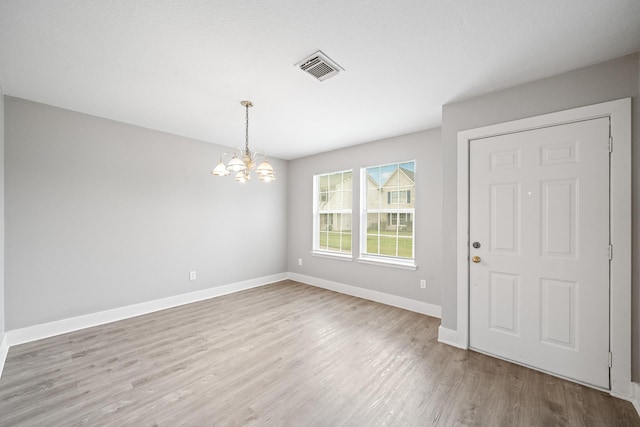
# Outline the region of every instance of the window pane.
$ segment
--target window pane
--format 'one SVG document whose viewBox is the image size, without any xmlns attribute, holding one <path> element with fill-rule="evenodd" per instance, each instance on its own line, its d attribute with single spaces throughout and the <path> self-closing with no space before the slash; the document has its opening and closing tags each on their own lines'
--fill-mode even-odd
<svg viewBox="0 0 640 427">
<path fill-rule="evenodd" d="M 366 171 L 368 185 L 377 188 L 381 186 L 379 182 L 380 172 L 380 168 L 378 167 L 374 167 L 370 168 L 367 168 Z"/>
<path fill-rule="evenodd" d="M 406 171 L 408 171 L 412 173 L 415 171 L 415 162 L 413 161 L 411 162 L 402 163 L 398 166 L 402 169 Z M 411 176 L 412 179 L 415 179 L 413 178 L 415 177 Z"/>
<path fill-rule="evenodd" d="M 342 209 L 346 209 L 351 210 L 352 208 L 352 192 L 350 189 L 342 192 Z"/>
<path fill-rule="evenodd" d="M 329 175 L 329 183 L 330 191 L 333 191 L 340 190 L 341 185 L 343 180 L 343 174 L 341 173 L 337 173 L 335 174 Z"/>
<path fill-rule="evenodd" d="M 367 235 L 367 245 L 366 252 L 370 254 L 379 254 L 379 236 L 375 235 Z"/>
<path fill-rule="evenodd" d="M 380 178 L 379 180 L 380 186 L 387 188 L 392 187 L 397 185 L 397 176 L 396 172 L 398 168 L 398 164 L 393 164 L 391 165 L 379 166 L 380 174 Z"/>
<path fill-rule="evenodd" d="M 402 257 L 413 258 L 413 238 L 409 236 L 398 236 L 398 252 L 397 256 Z"/>
<path fill-rule="evenodd" d="M 340 241 L 341 237 L 341 233 L 329 232 L 328 235 L 328 243 L 327 245 L 329 250 L 340 250 L 341 246 Z"/>
<path fill-rule="evenodd" d="M 342 214 L 342 231 L 345 232 L 351 232 L 352 230 L 351 226 L 352 220 L 352 214 L 348 213 L 344 213 L 346 214 Z"/>
<path fill-rule="evenodd" d="M 367 234 L 378 234 L 379 232 L 379 218 L 380 214 L 376 213 L 371 213 L 367 214 Z"/>
<path fill-rule="evenodd" d="M 367 201 L 366 208 L 367 210 L 378 209 L 381 207 L 382 201 L 382 197 L 383 195 L 378 187 L 372 185 L 367 188 Z"/>
<path fill-rule="evenodd" d="M 318 194 L 319 198 L 318 201 L 319 205 L 318 205 L 320 210 L 325 209 L 329 198 L 327 192 L 321 192 Z"/>
<path fill-rule="evenodd" d="M 367 183 L 366 182 L 367 194 L 366 196 L 367 200 L 367 209 L 378 209 L 381 203 L 381 196 L 380 188 L 381 186 L 378 182 L 379 177 L 380 173 L 379 168 L 369 168 L 366 173 Z"/>
<path fill-rule="evenodd" d="M 397 247 L 396 249 L 398 239 L 394 236 L 380 236 L 380 254 L 390 256 L 397 256 Z"/>
<path fill-rule="evenodd" d="M 341 251 L 346 253 L 350 253 L 351 251 L 351 236 L 352 238 L 351 232 L 346 232 L 342 234 L 342 242 Z"/>
<path fill-rule="evenodd" d="M 318 187 L 320 192 L 327 192 L 329 189 L 328 179 L 328 175 L 322 175 L 318 177 Z"/>
<path fill-rule="evenodd" d="M 326 209 L 329 210 L 333 210 L 338 209 L 341 205 L 342 201 L 341 196 L 341 192 L 335 192 L 334 191 L 327 193 L 328 195 L 328 200 L 326 204 Z"/>
<path fill-rule="evenodd" d="M 351 250 L 351 214 L 335 214 L 335 219 L 332 225 L 332 231 L 327 233 L 327 239 L 326 249 L 336 251 L 349 253 Z"/>
<path fill-rule="evenodd" d="M 319 237 L 319 248 L 324 249 L 328 248 L 327 247 L 327 243 L 328 237 L 326 232 L 320 232 Z"/>
<path fill-rule="evenodd" d="M 319 231 L 328 231 L 329 229 L 329 218 L 330 214 L 320 214 L 319 217 Z"/>
</svg>

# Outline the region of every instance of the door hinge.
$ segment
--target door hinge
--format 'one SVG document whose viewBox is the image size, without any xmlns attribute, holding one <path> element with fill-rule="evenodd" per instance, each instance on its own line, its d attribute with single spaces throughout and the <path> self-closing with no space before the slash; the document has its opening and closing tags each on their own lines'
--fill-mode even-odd
<svg viewBox="0 0 640 427">
<path fill-rule="evenodd" d="M 612 368 L 612 354 L 610 351 L 608 354 L 608 364 L 609 368 Z"/>
<path fill-rule="evenodd" d="M 612 153 L 613 149 L 613 139 L 610 135 L 609 139 L 609 143 L 608 148 L 610 153 Z"/>
<path fill-rule="evenodd" d="M 610 261 L 612 260 L 613 256 L 613 249 L 611 244 L 609 244 L 608 249 L 608 257 Z"/>
</svg>

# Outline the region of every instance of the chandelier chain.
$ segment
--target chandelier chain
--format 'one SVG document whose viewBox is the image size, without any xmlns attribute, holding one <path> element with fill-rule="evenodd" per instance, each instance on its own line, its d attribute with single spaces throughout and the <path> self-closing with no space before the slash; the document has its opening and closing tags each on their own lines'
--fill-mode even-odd
<svg viewBox="0 0 640 427">
<path fill-rule="evenodd" d="M 245 135 L 245 152 L 248 156 L 249 152 L 249 147 L 248 149 L 249 141 L 248 137 L 249 121 L 249 116 L 248 109 L 249 111 L 249 106 L 248 102 L 245 106 L 246 112 Z"/>
</svg>

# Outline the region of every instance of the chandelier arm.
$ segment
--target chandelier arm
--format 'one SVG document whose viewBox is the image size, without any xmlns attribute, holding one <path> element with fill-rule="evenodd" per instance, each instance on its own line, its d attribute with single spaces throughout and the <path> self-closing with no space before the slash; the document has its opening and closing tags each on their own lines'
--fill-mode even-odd
<svg viewBox="0 0 640 427">
<path fill-rule="evenodd" d="M 257 160 L 258 156 L 261 156 L 263 160 L 267 160 L 267 156 L 265 152 L 261 150 L 257 150 L 252 153 L 252 158 L 255 162 Z"/>
</svg>

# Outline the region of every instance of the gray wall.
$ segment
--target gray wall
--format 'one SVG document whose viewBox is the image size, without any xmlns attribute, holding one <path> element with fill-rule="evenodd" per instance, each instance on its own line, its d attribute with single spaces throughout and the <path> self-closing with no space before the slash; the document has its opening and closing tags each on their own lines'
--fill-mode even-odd
<svg viewBox="0 0 640 427">
<path fill-rule="evenodd" d="M 272 159 L 279 180 L 268 184 L 255 180 L 242 186 L 230 177 L 220 178 L 209 174 L 225 147 L 206 143 L 10 97 L 5 97 L 6 151 L 6 269 L 5 286 L 6 326 L 9 330 L 223 285 L 286 271 L 286 162 Z M 189 270 L 197 270 L 198 280 L 188 281 Z"/>
<path fill-rule="evenodd" d="M 288 204 L 288 263 L 289 271 L 323 279 L 404 297 L 440 306 L 441 266 L 441 182 L 441 149 L 440 130 L 436 129 L 369 143 L 289 161 Z M 359 226 L 359 174 L 362 167 L 416 159 L 416 221 L 415 225 L 416 241 L 415 255 L 418 268 L 416 272 L 381 266 L 311 256 L 313 227 L 312 208 L 312 186 L 314 174 L 352 169 L 354 173 L 353 235 L 354 258 L 358 256 Z M 419 279 L 427 279 L 427 291 L 419 288 Z M 297 258 L 303 258 L 303 265 L 298 267 Z"/>
<path fill-rule="evenodd" d="M 5 284 L 4 286 L 5 278 L 5 267 L 4 269 L 5 261 L 4 251 L 5 245 L 4 220 L 4 148 L 5 142 L 4 109 L 5 100 L 2 88 L 0 85 L 0 344 L 2 341 L 6 332 L 5 319 Z"/>
<path fill-rule="evenodd" d="M 443 106 L 443 124 L 442 128 L 443 148 L 443 253 L 442 326 L 456 330 L 456 180 L 457 132 L 469 129 L 622 98 L 633 97 L 633 172 L 634 176 L 633 199 L 633 274 L 633 336 L 632 343 L 633 377 L 635 381 L 640 380 L 640 266 L 638 259 L 640 251 L 640 180 L 638 171 L 640 167 L 640 124 L 638 116 L 639 75 L 639 55 L 635 54 L 625 57 L 467 100 Z"/>
</svg>

